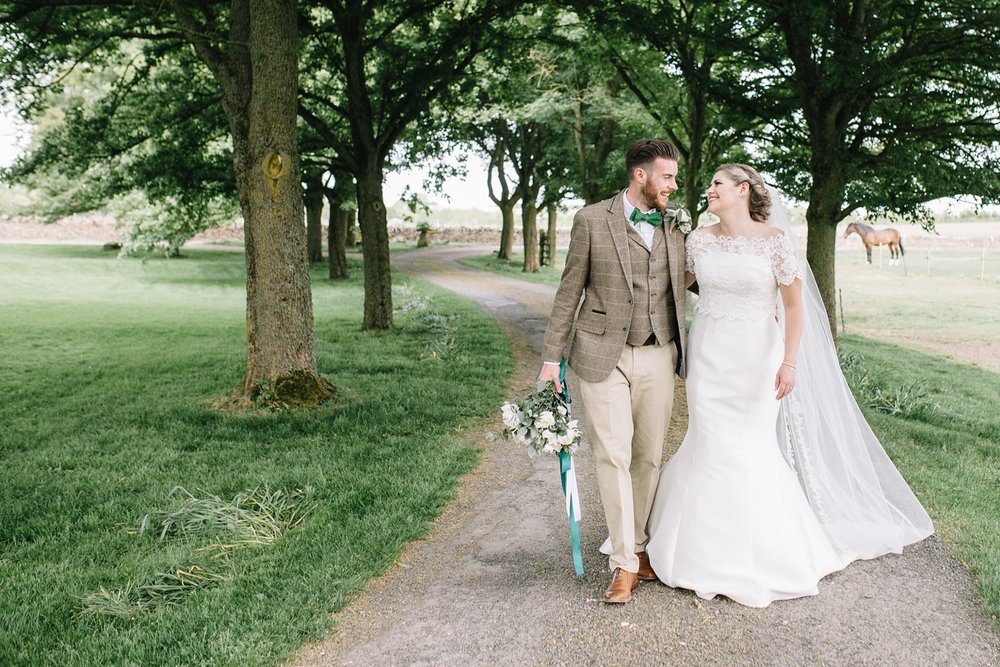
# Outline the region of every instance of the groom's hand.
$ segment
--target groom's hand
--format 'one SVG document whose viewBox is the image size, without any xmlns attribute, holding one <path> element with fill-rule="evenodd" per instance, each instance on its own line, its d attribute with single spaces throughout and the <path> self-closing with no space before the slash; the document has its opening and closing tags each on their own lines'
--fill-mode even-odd
<svg viewBox="0 0 1000 667">
<path fill-rule="evenodd" d="M 555 390 L 558 394 L 562 392 L 562 387 L 560 381 L 560 365 L 552 362 L 544 362 L 541 371 L 538 376 L 538 380 L 545 382 L 552 381 L 555 386 Z"/>
</svg>

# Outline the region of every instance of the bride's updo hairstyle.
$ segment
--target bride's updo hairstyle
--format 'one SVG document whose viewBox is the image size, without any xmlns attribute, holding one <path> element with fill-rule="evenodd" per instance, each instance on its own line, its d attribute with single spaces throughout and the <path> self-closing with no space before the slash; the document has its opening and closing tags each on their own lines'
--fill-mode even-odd
<svg viewBox="0 0 1000 667">
<path fill-rule="evenodd" d="M 745 182 L 749 184 L 749 213 L 752 220 L 761 223 L 766 222 L 770 214 L 772 205 L 770 193 L 758 171 L 747 165 L 734 163 L 728 163 L 720 166 L 717 170 L 723 172 L 738 185 Z"/>
</svg>

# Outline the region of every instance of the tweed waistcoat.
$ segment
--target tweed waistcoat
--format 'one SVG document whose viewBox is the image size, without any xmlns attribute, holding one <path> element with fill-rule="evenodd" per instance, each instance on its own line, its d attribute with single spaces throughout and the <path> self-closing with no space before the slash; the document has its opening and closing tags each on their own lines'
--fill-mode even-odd
<svg viewBox="0 0 1000 667">
<path fill-rule="evenodd" d="M 646 246 L 640 234 L 629 224 L 628 229 L 628 246 L 631 269 L 633 308 L 626 344 L 641 347 L 654 333 L 658 344 L 662 345 L 672 340 L 677 332 L 677 319 L 675 314 L 666 247 L 661 234 L 655 234 L 652 251 Z M 665 276 L 666 284 L 662 282 Z"/>
</svg>

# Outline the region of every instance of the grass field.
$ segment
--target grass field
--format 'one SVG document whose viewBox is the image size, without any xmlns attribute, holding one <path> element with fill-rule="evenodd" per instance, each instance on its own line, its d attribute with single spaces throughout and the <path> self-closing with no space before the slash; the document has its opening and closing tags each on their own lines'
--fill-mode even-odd
<svg viewBox="0 0 1000 667">
<path fill-rule="evenodd" d="M 0 246 L 0 425 L 0 463 L 5 469 L 0 500 L 0 665 L 269 665 L 281 662 L 307 640 L 323 635 L 333 612 L 393 561 L 405 543 L 423 534 L 476 460 L 476 449 L 456 434 L 496 412 L 512 362 L 508 341 L 490 320 L 470 304 L 423 283 L 398 292 L 398 330 L 384 333 L 360 333 L 362 305 L 361 269 L 354 261 L 352 280 L 333 284 L 318 267 L 313 276 L 319 368 L 338 388 L 338 400 L 321 409 L 299 415 L 282 412 L 222 413 L 209 405 L 240 380 L 245 358 L 245 277 L 242 253 L 191 250 L 181 260 L 121 261 L 95 246 Z M 158 530 L 137 534 L 143 516 L 180 508 L 177 485 L 204 500 L 214 495 L 226 501 L 259 487 L 304 494 L 302 525 L 289 524 L 276 540 L 245 544 L 224 529 L 192 529 L 159 542 Z M 104 605 L 132 617 L 80 617 L 81 597 L 103 589 L 126 603 Z M 135 612 L 137 592 L 163 591 L 184 588 L 179 602 Z M 198 581 L 191 566 L 200 562 L 223 578 L 189 594 Z"/>
<path fill-rule="evenodd" d="M 999 362 L 989 352 L 1000 337 L 1000 248 L 987 251 L 986 278 L 980 281 L 981 255 L 978 247 L 932 248 L 930 277 L 918 261 L 921 251 L 910 251 L 907 266 L 888 267 L 888 253 L 881 267 L 866 264 L 862 247 L 842 242 L 837 253 L 837 282 L 844 309 L 847 333 L 839 336 L 840 353 L 856 355 L 874 385 L 905 396 L 913 387 L 917 409 L 890 416 L 867 406 L 861 392 L 856 389 L 870 422 L 882 443 L 934 519 L 938 533 L 944 538 L 953 554 L 975 574 L 987 613 L 996 621 L 1000 616 L 1000 466 L 1000 372 L 954 361 Z M 462 260 L 467 265 L 520 277 L 522 256 L 515 256 L 508 266 L 489 255 Z M 560 265 L 531 275 L 529 279 L 558 285 Z"/>
<path fill-rule="evenodd" d="M 968 361 L 976 361 L 984 346 L 1000 343 L 1000 247 L 986 250 L 984 266 L 982 246 L 972 243 L 967 247 L 921 248 L 907 252 L 906 265 L 889 266 L 886 252 L 880 268 L 876 252 L 872 266 L 866 264 L 862 248 L 859 244 L 840 247 L 837 254 L 837 271 L 838 299 L 844 314 L 842 325 L 847 332 L 934 349 Z M 984 359 L 1000 370 L 1000 349 Z M 931 256 L 929 272 L 927 258 L 928 250 Z"/>
</svg>

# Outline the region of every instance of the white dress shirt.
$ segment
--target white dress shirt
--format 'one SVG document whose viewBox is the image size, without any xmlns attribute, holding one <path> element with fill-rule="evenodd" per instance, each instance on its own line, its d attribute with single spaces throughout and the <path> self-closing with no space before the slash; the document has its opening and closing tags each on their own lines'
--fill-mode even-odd
<svg viewBox="0 0 1000 667">
<path fill-rule="evenodd" d="M 644 221 L 639 221 L 633 222 L 630 218 L 632 212 L 636 207 L 629 200 L 627 196 L 627 188 L 623 193 L 623 208 L 626 221 L 633 226 L 643 239 L 648 249 L 652 249 L 655 227 L 649 223 Z M 647 211 L 642 211 L 640 208 L 640 212 L 647 213 L 653 210 Z"/>
</svg>

